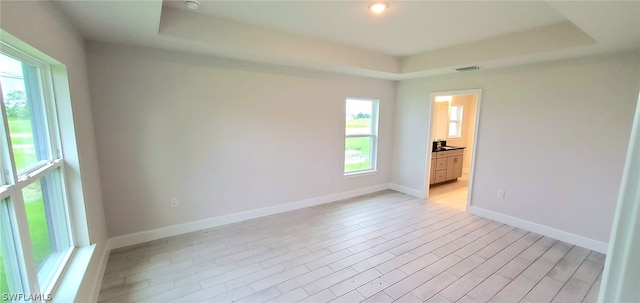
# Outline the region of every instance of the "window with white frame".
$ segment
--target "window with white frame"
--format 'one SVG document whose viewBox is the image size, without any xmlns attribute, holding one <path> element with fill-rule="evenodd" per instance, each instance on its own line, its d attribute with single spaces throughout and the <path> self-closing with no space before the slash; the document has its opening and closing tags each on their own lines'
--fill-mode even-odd
<svg viewBox="0 0 640 303">
<path fill-rule="evenodd" d="M 74 249 L 69 216 L 59 132 L 53 94 L 51 67 L 44 62 L 2 43 L 0 54 L 0 89 L 1 93 L 0 142 L 0 293 L 17 294 L 45 294 L 50 293 Z"/>
<path fill-rule="evenodd" d="M 450 138 L 458 138 L 462 136 L 462 125 L 463 109 L 463 105 L 450 105 L 450 116 L 448 136 Z"/>
<path fill-rule="evenodd" d="M 346 99 L 345 144 L 344 174 L 352 174 L 373 171 L 376 169 L 377 137 L 378 113 L 378 100 L 356 99 L 351 99 Z"/>
</svg>

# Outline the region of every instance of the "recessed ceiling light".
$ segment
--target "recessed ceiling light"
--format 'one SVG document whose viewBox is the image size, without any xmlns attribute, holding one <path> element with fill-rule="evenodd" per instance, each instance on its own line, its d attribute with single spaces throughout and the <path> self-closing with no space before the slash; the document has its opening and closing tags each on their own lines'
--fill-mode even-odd
<svg viewBox="0 0 640 303">
<path fill-rule="evenodd" d="M 384 2 L 377 2 L 379 3 L 374 3 L 370 5 L 369 4 L 369 8 L 373 13 L 377 14 L 380 14 L 384 12 L 389 6 L 389 4 Z"/>
</svg>

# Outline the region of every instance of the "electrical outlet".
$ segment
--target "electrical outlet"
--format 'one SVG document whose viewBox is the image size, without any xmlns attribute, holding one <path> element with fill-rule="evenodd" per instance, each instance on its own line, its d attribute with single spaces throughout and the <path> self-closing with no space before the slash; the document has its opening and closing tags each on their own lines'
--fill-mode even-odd
<svg viewBox="0 0 640 303">
<path fill-rule="evenodd" d="M 171 207 L 177 207 L 178 205 L 178 200 L 176 198 L 172 198 L 174 199 L 171 199 Z"/>
<path fill-rule="evenodd" d="M 497 198 L 500 199 L 504 199 L 505 197 L 505 191 L 503 190 L 498 190 L 497 194 Z"/>
</svg>

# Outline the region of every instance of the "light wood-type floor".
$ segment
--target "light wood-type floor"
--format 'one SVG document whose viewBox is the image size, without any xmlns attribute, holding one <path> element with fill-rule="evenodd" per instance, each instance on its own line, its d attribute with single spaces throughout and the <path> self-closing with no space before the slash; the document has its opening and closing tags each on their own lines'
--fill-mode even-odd
<svg viewBox="0 0 640 303">
<path fill-rule="evenodd" d="M 459 182 L 433 187 L 428 201 L 392 191 L 383 192 L 155 241 L 114 251 L 110 255 L 99 298 L 100 302 L 255 302 L 489 302 L 596 302 L 605 255 L 593 251 L 465 213 L 466 181 L 464 177 Z"/>
</svg>

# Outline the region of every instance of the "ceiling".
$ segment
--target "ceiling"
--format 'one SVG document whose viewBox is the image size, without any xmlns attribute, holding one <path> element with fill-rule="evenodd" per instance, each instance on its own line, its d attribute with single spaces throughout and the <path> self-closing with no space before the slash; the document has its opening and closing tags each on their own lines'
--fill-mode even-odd
<svg viewBox="0 0 640 303">
<path fill-rule="evenodd" d="M 543 2 L 393 2 L 385 15 L 374 15 L 369 12 L 367 2 L 350 1 L 334 2 L 305 1 L 295 2 L 279 2 L 214 1 L 202 3 L 198 13 L 235 20 L 263 27 L 301 34 L 394 56 L 405 56 L 464 43 L 534 28 L 564 21 L 564 17 Z M 187 9 L 182 1 L 165 1 L 165 6 L 181 9 Z"/>
<path fill-rule="evenodd" d="M 640 50 L 640 1 L 617 2 L 613 1 L 590 2 L 570 1 L 389 1 L 389 10 L 380 16 L 368 12 L 368 1 L 202 1 L 198 11 L 187 10 L 182 0 L 95 1 L 56 1 L 56 5 L 87 39 L 136 45 L 228 57 L 237 59 L 337 72 L 395 80 L 454 72 L 455 68 L 472 65 L 488 68 L 627 50 Z"/>
</svg>

